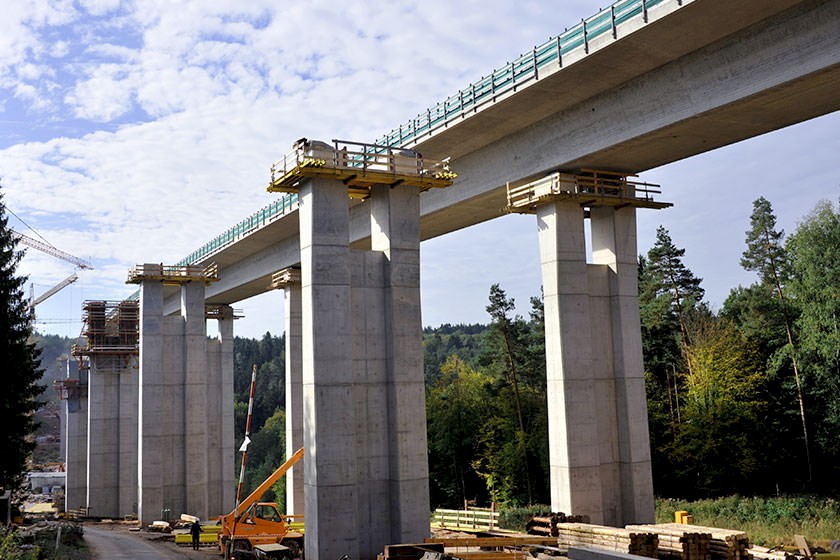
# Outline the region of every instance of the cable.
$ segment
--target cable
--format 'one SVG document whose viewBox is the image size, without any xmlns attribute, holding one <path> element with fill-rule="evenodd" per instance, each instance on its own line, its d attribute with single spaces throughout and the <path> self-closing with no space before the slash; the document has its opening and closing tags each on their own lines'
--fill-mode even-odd
<svg viewBox="0 0 840 560">
<path fill-rule="evenodd" d="M 33 228 L 26 222 L 10 209 L 8 205 L 4 208 L 22 223 L 30 230 L 47 244 L 53 246 L 50 242 L 45 239 L 38 231 Z"/>
</svg>

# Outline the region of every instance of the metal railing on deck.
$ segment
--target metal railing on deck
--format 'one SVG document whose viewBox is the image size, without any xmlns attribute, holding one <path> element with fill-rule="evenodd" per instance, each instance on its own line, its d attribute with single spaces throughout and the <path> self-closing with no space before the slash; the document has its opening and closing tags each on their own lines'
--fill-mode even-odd
<svg viewBox="0 0 840 560">
<path fill-rule="evenodd" d="M 638 16 L 646 23 L 649 9 L 666 1 L 662 0 L 620 0 L 573 27 L 522 55 L 517 59 L 493 71 L 487 76 L 463 89 L 380 138 L 377 143 L 386 145 L 405 146 L 411 145 L 423 136 L 428 136 L 486 105 L 494 103 L 499 96 L 509 93 L 526 84 L 540 78 L 540 70 L 564 68 L 564 57 L 580 47 L 588 55 L 591 42 L 607 34 L 616 40 L 618 26 Z M 666 0 L 680 5 L 688 0 Z"/>
<path fill-rule="evenodd" d="M 275 202 L 259 210 L 217 236 L 204 245 L 176 263 L 179 266 L 183 266 L 200 263 L 207 257 L 254 231 L 276 220 L 297 208 L 298 198 L 296 194 L 288 194 L 280 198 Z"/>
<path fill-rule="evenodd" d="M 539 78 L 541 71 L 564 66 L 564 57 L 582 47 L 587 54 L 591 42 L 607 34 L 617 39 L 617 26 L 639 17 L 646 22 L 648 9 L 668 1 L 681 5 L 691 0 L 619 0 L 610 6 L 560 34 L 535 47 L 530 51 L 465 88 L 381 137 L 375 144 L 390 146 L 405 146 L 417 141 L 422 136 L 429 135 L 471 112 L 476 112 L 485 105 L 493 103 L 497 98 Z M 175 264 L 180 265 L 196 264 L 256 229 L 283 216 L 297 208 L 297 194 L 289 194 L 246 218 L 214 238 Z"/>
<path fill-rule="evenodd" d="M 304 138 L 295 143 L 292 150 L 271 166 L 269 191 L 284 191 L 295 184 L 302 173 L 317 172 L 321 169 L 333 170 L 345 182 L 351 182 L 356 178 L 367 174 L 407 178 L 411 177 L 446 181 L 453 178 L 457 175 L 450 170 L 448 159 L 440 161 L 425 158 L 418 152 L 393 146 L 340 140 L 332 140 L 332 144 Z"/>
</svg>

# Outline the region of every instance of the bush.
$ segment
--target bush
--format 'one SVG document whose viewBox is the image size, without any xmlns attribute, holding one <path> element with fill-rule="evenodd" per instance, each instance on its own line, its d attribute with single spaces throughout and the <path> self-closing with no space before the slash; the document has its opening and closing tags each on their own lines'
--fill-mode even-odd
<svg viewBox="0 0 840 560">
<path fill-rule="evenodd" d="M 693 515 L 695 524 L 741 530 L 747 533 L 751 543 L 763 545 L 793 545 L 793 534 L 803 534 L 811 541 L 830 540 L 840 535 L 840 500 L 810 495 L 767 497 L 744 497 L 735 495 L 723 498 L 689 501 L 666 499 L 658 499 L 656 505 L 656 522 L 674 522 L 674 511 L 684 510 Z"/>
<path fill-rule="evenodd" d="M 504 509 L 499 512 L 499 524 L 501 528 L 517 531 L 524 532 L 526 524 L 530 517 L 538 515 L 551 515 L 551 507 L 547 505 L 531 505 L 533 506 L 517 507 Z"/>
</svg>

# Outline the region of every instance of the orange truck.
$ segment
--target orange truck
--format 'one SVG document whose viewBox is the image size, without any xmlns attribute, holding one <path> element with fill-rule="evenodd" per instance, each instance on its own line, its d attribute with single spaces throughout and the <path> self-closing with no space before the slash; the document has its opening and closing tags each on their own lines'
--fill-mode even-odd
<svg viewBox="0 0 840 560">
<path fill-rule="evenodd" d="M 291 560 L 302 555 L 303 547 L 303 533 L 289 528 L 290 518 L 279 511 L 276 503 L 259 501 L 263 494 L 293 466 L 303 458 L 304 452 L 302 447 L 296 452 L 264 481 L 229 514 L 220 516 L 218 523 L 221 527 L 219 538 L 220 549 L 226 558 L 266 558 Z"/>
</svg>

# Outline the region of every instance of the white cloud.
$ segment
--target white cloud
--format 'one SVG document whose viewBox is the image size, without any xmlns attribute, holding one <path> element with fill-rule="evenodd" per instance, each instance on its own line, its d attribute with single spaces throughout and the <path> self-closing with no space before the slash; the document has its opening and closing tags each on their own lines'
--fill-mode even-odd
<svg viewBox="0 0 840 560">
<path fill-rule="evenodd" d="M 269 168 L 300 136 L 370 141 L 528 49 L 596 11 L 600 4 L 582 0 L 548 8 L 542 2 L 471 1 L 455 9 L 447 2 L 294 2 L 224 0 L 179 2 L 152 0 L 134 4 L 108 0 L 86 0 L 48 4 L 14 1 L 0 22 L 0 88 L 25 100 L 35 119 L 56 127 L 51 138 L 31 137 L 0 151 L 4 201 L 61 249 L 93 260 L 96 271 L 87 274 L 66 293 L 114 300 L 132 291 L 124 283 L 127 268 L 139 262 L 174 262 L 274 198 L 264 191 Z M 483 306 L 490 283 L 507 285 L 526 314 L 529 297 L 540 290 L 532 223 L 512 217 L 424 245 L 425 318 L 431 321 L 485 320 Z M 728 181 L 717 167 L 733 165 L 725 157 L 710 166 L 691 162 L 653 172 L 667 186 L 682 185 L 679 208 L 644 219 L 640 249 L 653 221 L 669 223 L 676 243 L 686 244 L 689 263 L 711 282 L 715 249 L 703 246 L 705 220 L 717 213 L 726 220 L 730 237 L 740 239 L 755 189 L 714 196 L 728 201 L 698 217 L 694 208 L 706 208 L 704 185 Z M 46 260 L 27 260 L 26 268 L 41 285 L 56 282 L 70 273 Z M 787 154 L 792 174 L 814 158 L 803 150 L 804 163 Z M 830 135 L 822 138 L 819 153 L 840 150 Z M 772 202 L 794 215 L 795 195 Z M 738 157 L 764 162 L 761 155 L 748 150 Z M 465 255 L 458 248 L 473 244 L 484 249 Z M 446 318 L 457 299 L 462 306 L 457 316 Z M 768 186 L 778 179 L 768 172 L 761 175 Z M 778 143 L 767 142 L 759 150 L 778 150 Z M 254 333 L 281 328 L 256 325 Z M 264 306 L 247 303 L 255 315 Z M 830 182 L 827 173 L 811 181 Z"/>
</svg>

